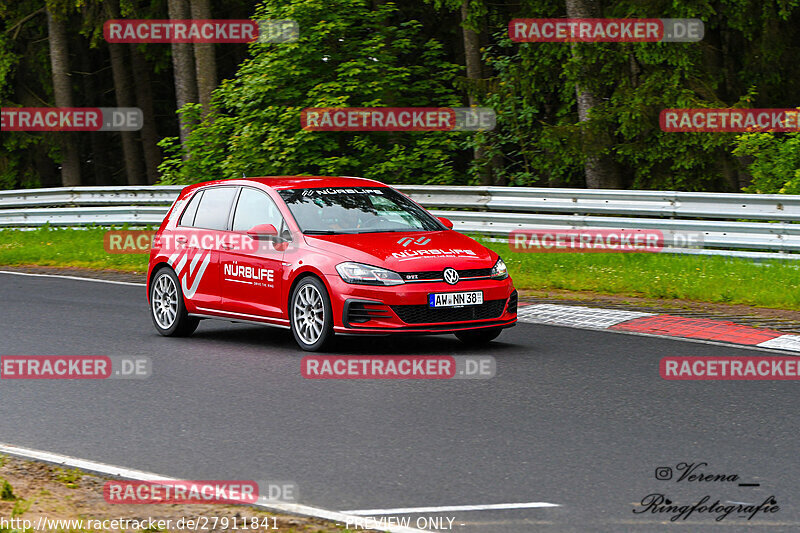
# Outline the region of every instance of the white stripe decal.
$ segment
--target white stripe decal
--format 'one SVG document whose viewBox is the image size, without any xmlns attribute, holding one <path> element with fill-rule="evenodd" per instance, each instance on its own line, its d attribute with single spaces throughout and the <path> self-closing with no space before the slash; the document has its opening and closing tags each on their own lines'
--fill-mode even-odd
<svg viewBox="0 0 800 533">
<path fill-rule="evenodd" d="M 655 315 L 653 313 L 608 309 L 602 309 L 577 306 L 546 304 L 534 304 L 518 309 L 518 320 L 523 322 L 558 325 L 583 328 L 602 329 L 637 318 Z"/>
<path fill-rule="evenodd" d="M 179 251 L 175 251 L 167 260 L 167 262 L 171 267 L 174 266 L 175 261 L 180 254 L 181 252 Z"/>
<path fill-rule="evenodd" d="M 143 481 L 178 481 L 178 479 L 107 464 L 54 453 L 36 450 L 0 443 L 0 452 L 9 455 L 63 465 L 109 476 L 119 477 L 125 479 Z M 271 511 L 330 520 L 342 525 L 347 524 L 358 524 L 364 520 L 357 516 L 298 504 L 282 503 L 274 503 L 262 497 L 253 506 Z M 380 528 L 391 533 L 426 533 L 422 530 L 401 526 L 387 525 Z"/>
<path fill-rule="evenodd" d="M 193 298 L 206 269 L 210 262 L 211 258 L 211 252 L 209 251 L 204 256 L 203 261 L 199 270 L 195 276 L 193 281 L 191 287 L 187 287 L 187 276 L 190 276 L 199 254 L 193 259 L 189 274 L 184 274 L 181 280 L 184 296 L 188 299 Z"/>
<path fill-rule="evenodd" d="M 188 259 L 187 255 L 183 253 L 180 257 L 180 259 L 176 265 L 173 265 L 173 270 L 177 273 L 175 274 L 180 275 L 180 273 L 185 265 Z"/>
<path fill-rule="evenodd" d="M 544 502 L 529 502 L 525 503 L 513 503 L 473 505 L 430 507 L 383 509 L 351 510 L 342 512 L 349 514 L 363 516 L 380 516 L 402 514 L 435 513 L 442 512 L 471 511 L 496 510 L 505 510 L 529 508 L 547 508 L 560 507 L 560 504 L 556 504 Z"/>
<path fill-rule="evenodd" d="M 195 254 L 191 261 L 189 268 L 188 274 L 191 276 L 193 273 L 196 266 L 204 252 L 200 252 L 200 253 Z"/>
</svg>

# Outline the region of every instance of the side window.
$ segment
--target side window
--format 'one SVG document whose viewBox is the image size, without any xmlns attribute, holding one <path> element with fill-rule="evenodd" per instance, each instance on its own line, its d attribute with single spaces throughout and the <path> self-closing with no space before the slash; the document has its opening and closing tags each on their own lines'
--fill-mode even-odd
<svg viewBox="0 0 800 533">
<path fill-rule="evenodd" d="M 189 204 L 184 211 L 181 217 L 179 222 L 179 226 L 193 226 L 200 199 L 203 194 L 202 190 L 194 194 Z"/>
<path fill-rule="evenodd" d="M 253 188 L 243 187 L 234 214 L 233 227 L 233 231 L 244 232 L 259 224 L 272 224 L 280 232 L 282 228 L 283 219 L 274 201 L 266 194 Z"/>
<path fill-rule="evenodd" d="M 193 225 L 198 228 L 217 230 L 226 230 L 231 206 L 236 192 L 236 187 L 213 187 L 204 190 L 202 197 L 199 204 Z"/>
</svg>

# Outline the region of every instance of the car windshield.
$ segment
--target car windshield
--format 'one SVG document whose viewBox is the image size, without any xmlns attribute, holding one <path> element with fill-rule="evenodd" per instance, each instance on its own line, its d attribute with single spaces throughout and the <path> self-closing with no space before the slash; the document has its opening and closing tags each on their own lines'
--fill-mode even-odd
<svg viewBox="0 0 800 533">
<path fill-rule="evenodd" d="M 307 234 L 376 233 L 383 232 L 426 231 L 437 231 L 445 229 L 435 218 L 401 194 L 390 188 L 341 187 L 343 188 L 317 188 L 284 190 L 279 192 L 303 232 Z"/>
</svg>

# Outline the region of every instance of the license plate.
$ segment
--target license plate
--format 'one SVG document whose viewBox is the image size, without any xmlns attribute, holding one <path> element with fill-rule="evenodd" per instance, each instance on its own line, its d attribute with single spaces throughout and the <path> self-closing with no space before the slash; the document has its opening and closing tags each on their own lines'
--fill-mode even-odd
<svg viewBox="0 0 800 533">
<path fill-rule="evenodd" d="M 429 308 L 458 307 L 474 305 L 479 305 L 483 303 L 483 295 L 482 291 L 471 291 L 467 292 L 439 293 L 429 294 L 428 298 Z"/>
</svg>

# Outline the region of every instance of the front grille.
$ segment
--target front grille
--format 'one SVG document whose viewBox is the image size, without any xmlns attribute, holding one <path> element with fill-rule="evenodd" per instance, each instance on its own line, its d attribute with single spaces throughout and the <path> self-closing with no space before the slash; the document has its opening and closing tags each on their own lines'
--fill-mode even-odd
<svg viewBox="0 0 800 533">
<path fill-rule="evenodd" d="M 460 278 L 481 277 L 490 277 L 492 270 L 492 268 L 486 268 L 484 269 L 473 269 L 459 270 L 458 272 Z"/>
<path fill-rule="evenodd" d="M 345 321 L 348 323 L 364 323 L 377 318 L 390 318 L 388 311 L 384 305 L 380 304 L 373 304 L 362 302 L 349 302 L 346 304 Z"/>
<path fill-rule="evenodd" d="M 407 272 L 400 273 L 404 280 L 409 281 L 438 280 L 443 280 L 443 270 L 439 270 L 437 271 Z M 482 269 L 473 269 L 457 270 L 460 279 L 466 278 L 487 277 L 491 275 L 492 268 L 484 268 Z"/>
<path fill-rule="evenodd" d="M 508 306 L 507 313 L 517 313 L 518 303 L 518 293 L 515 289 L 510 296 L 508 300 Z"/>
<path fill-rule="evenodd" d="M 500 317 L 505 306 L 506 300 L 491 300 L 479 305 L 456 308 L 431 308 L 426 305 L 405 305 L 391 306 L 393 310 L 403 322 L 410 324 L 453 322 L 490 319 Z"/>
</svg>

